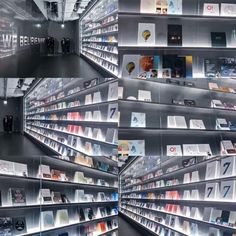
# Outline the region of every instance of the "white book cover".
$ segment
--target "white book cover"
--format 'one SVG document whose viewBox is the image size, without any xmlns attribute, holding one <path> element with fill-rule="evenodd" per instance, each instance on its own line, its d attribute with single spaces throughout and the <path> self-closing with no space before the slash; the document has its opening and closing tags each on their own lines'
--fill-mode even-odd
<svg viewBox="0 0 236 236">
<path fill-rule="evenodd" d="M 215 3 L 204 3 L 204 6 L 203 15 L 214 16 L 219 16 L 220 12 L 219 8 L 219 4 Z"/>
<path fill-rule="evenodd" d="M 207 200 L 217 200 L 219 197 L 219 183 L 207 183 L 205 188 L 205 192 L 204 199 Z"/>
<path fill-rule="evenodd" d="M 100 141 L 104 140 L 102 134 L 102 132 L 100 128 L 94 128 L 93 131 L 93 139 L 100 140 Z"/>
<path fill-rule="evenodd" d="M 85 196 L 84 190 L 78 189 L 75 191 L 75 200 L 73 201 L 78 202 L 85 202 L 86 201 Z"/>
<path fill-rule="evenodd" d="M 151 91 L 143 90 L 138 90 L 138 100 L 141 101 L 146 101 L 151 102 L 152 101 L 151 96 Z"/>
<path fill-rule="evenodd" d="M 187 126 L 186 121 L 184 116 L 175 116 L 175 118 L 176 128 L 187 129 Z"/>
<path fill-rule="evenodd" d="M 114 143 L 115 141 L 116 129 L 114 128 L 108 128 L 106 134 L 106 136 L 105 141 L 109 143 Z"/>
<path fill-rule="evenodd" d="M 192 207 L 191 210 L 190 217 L 196 219 L 200 219 L 200 212 L 198 207 Z"/>
<path fill-rule="evenodd" d="M 186 156 L 199 155 L 198 146 L 198 144 L 183 144 L 183 155 Z"/>
<path fill-rule="evenodd" d="M 221 160 L 220 167 L 220 177 L 226 177 L 235 176 L 236 174 L 236 158 L 235 156 L 231 156 L 231 157 L 224 158 Z"/>
<path fill-rule="evenodd" d="M 146 114 L 144 113 L 132 112 L 131 117 L 131 127 L 146 127 Z"/>
<path fill-rule="evenodd" d="M 222 210 L 214 208 L 213 209 L 211 216 L 210 222 L 217 223 L 217 219 L 219 219 L 220 218 L 222 214 Z"/>
<path fill-rule="evenodd" d="M 236 151 L 231 141 L 232 140 L 224 140 L 222 141 L 221 142 L 221 154 L 224 155 L 235 155 L 236 153 Z"/>
<path fill-rule="evenodd" d="M 206 169 L 205 180 L 215 179 L 219 177 L 220 164 L 219 161 L 212 161 L 214 162 L 207 163 Z"/>
<path fill-rule="evenodd" d="M 155 24 L 151 23 L 139 23 L 138 26 L 138 45 L 147 46 L 155 45 L 155 36 L 156 38 L 155 31 Z"/>
<path fill-rule="evenodd" d="M 223 104 L 220 100 L 212 100 L 211 103 L 211 107 L 214 108 L 224 109 L 225 108 Z"/>
<path fill-rule="evenodd" d="M 85 127 L 85 129 L 83 133 L 83 137 L 84 136 L 91 138 L 92 138 L 93 134 L 92 129 L 91 127 Z"/>
<path fill-rule="evenodd" d="M 123 94 L 124 88 L 119 86 L 118 89 L 118 99 L 123 99 Z"/>
<path fill-rule="evenodd" d="M 191 182 L 191 180 L 190 173 L 185 173 L 184 176 L 183 183 L 186 184 Z"/>
<path fill-rule="evenodd" d="M 114 83 L 109 84 L 108 93 L 108 101 L 110 101 L 117 100 L 118 98 L 118 82 L 114 82 Z"/>
<path fill-rule="evenodd" d="M 113 103 L 115 104 L 109 104 L 108 108 L 107 119 L 108 122 L 117 122 L 118 120 L 118 103 Z"/>
<path fill-rule="evenodd" d="M 129 140 L 129 155 L 132 156 L 145 156 L 145 141 L 143 140 Z"/>
<path fill-rule="evenodd" d="M 53 228 L 54 226 L 54 220 L 53 211 L 42 211 L 41 214 L 41 227 L 44 229 Z"/>
<path fill-rule="evenodd" d="M 236 211 L 230 211 L 229 221 L 227 221 L 231 224 L 235 224 L 236 215 Z"/>
<path fill-rule="evenodd" d="M 203 121 L 204 120 L 196 119 L 191 119 L 190 122 L 190 129 L 199 129 L 203 130 L 206 129 L 204 124 Z"/>
<path fill-rule="evenodd" d="M 191 198 L 190 191 L 191 190 L 184 190 L 183 195 L 183 200 L 189 200 Z"/>
<path fill-rule="evenodd" d="M 27 177 L 28 175 L 28 169 L 26 164 L 16 163 L 14 161 L 14 174 L 18 176 L 22 176 Z"/>
<path fill-rule="evenodd" d="M 66 209 L 60 209 L 62 210 L 57 210 L 56 215 L 56 225 L 59 226 L 68 225 L 69 223 L 69 219 L 68 210 Z"/>
<path fill-rule="evenodd" d="M 93 113 L 92 120 L 95 121 L 102 121 L 102 117 L 101 112 L 100 110 L 95 110 L 97 111 L 93 111 Z"/>
<path fill-rule="evenodd" d="M 168 14 L 181 15 L 182 13 L 182 0 L 168 0 Z"/>
<path fill-rule="evenodd" d="M 203 213 L 203 219 L 202 220 L 207 222 L 211 222 L 210 221 L 212 218 L 213 208 L 211 207 L 205 207 Z"/>
<path fill-rule="evenodd" d="M 140 13 L 155 13 L 156 11 L 156 0 L 140 0 Z"/>
<path fill-rule="evenodd" d="M 14 173 L 14 163 L 9 161 L 1 160 L 0 161 L 0 173 L 2 174 L 13 175 Z"/>
<path fill-rule="evenodd" d="M 182 150 L 181 145 L 167 145 L 167 156 L 182 156 Z"/>
<path fill-rule="evenodd" d="M 190 235 L 193 236 L 199 236 L 199 227 L 197 223 L 191 223 L 190 230 Z"/>
<path fill-rule="evenodd" d="M 212 227 L 210 227 L 209 230 L 208 235 L 215 236 L 221 236 L 220 233 L 220 229 Z"/>
<path fill-rule="evenodd" d="M 40 192 L 40 203 L 45 204 L 50 204 L 52 203 L 52 199 L 50 189 L 41 189 Z"/>
<path fill-rule="evenodd" d="M 216 121 L 216 129 L 219 130 L 230 130 L 229 125 L 226 119 L 221 118 L 217 118 Z"/>
<path fill-rule="evenodd" d="M 235 199 L 236 182 L 235 180 L 231 180 L 229 181 L 225 181 L 221 182 L 220 187 L 221 185 L 220 190 L 220 200 L 225 201 L 231 201 Z"/>
<path fill-rule="evenodd" d="M 92 112 L 91 111 L 87 111 L 85 112 L 85 116 L 84 120 L 87 121 L 92 121 L 93 117 L 92 116 Z"/>
<path fill-rule="evenodd" d="M 93 104 L 100 103 L 102 102 L 101 92 L 97 92 L 93 93 Z"/>
<path fill-rule="evenodd" d="M 199 190 L 197 189 L 193 189 L 191 192 L 191 199 L 194 200 L 199 200 L 200 198 Z"/>
<path fill-rule="evenodd" d="M 196 182 L 200 181 L 199 172 L 197 171 L 193 171 L 191 175 L 191 182 Z"/>
<path fill-rule="evenodd" d="M 131 55 L 127 55 L 129 54 L 123 56 L 122 69 L 122 76 L 125 78 L 136 78 L 139 74 L 140 55 L 134 55 L 136 54 Z"/>
<path fill-rule="evenodd" d="M 190 207 L 188 206 L 183 206 L 183 215 L 187 216 L 185 217 L 190 217 Z M 184 198 L 184 200 L 188 199 L 187 200 L 190 198 Z M 185 191 L 186 191 L 186 190 L 185 189 Z M 188 190 L 187 189 L 187 191 L 188 191 Z M 185 194 L 184 193 L 184 195 L 185 195 Z"/>
<path fill-rule="evenodd" d="M 221 16 L 234 17 L 236 16 L 236 4 L 221 3 Z"/>
<path fill-rule="evenodd" d="M 85 105 L 89 105 L 92 104 L 92 94 L 89 94 L 85 96 Z"/>
<path fill-rule="evenodd" d="M 168 116 L 167 119 L 167 127 L 170 128 L 176 128 L 176 125 L 175 116 Z"/>
<path fill-rule="evenodd" d="M 198 152 L 199 154 L 197 155 L 202 156 L 212 156 L 212 153 L 211 148 L 209 144 L 200 144 L 196 145 L 198 146 Z"/>
<path fill-rule="evenodd" d="M 51 179 L 51 175 L 50 168 L 48 165 L 44 165 L 42 163 L 39 167 L 38 173 L 38 177 L 41 178 L 46 178 Z"/>
</svg>

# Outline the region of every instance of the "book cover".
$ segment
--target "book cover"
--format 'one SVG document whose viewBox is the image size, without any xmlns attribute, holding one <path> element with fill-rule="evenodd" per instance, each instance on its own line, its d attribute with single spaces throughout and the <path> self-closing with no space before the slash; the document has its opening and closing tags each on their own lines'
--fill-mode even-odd
<svg viewBox="0 0 236 236">
<path fill-rule="evenodd" d="M 156 0 L 156 12 L 157 14 L 161 14 L 166 15 L 168 12 L 168 4 L 167 0 Z"/>
<path fill-rule="evenodd" d="M 182 156 L 182 150 L 181 145 L 167 145 L 167 156 Z"/>
<path fill-rule="evenodd" d="M 107 119 L 108 122 L 117 122 L 118 118 L 118 103 L 113 103 L 115 104 L 109 104 L 108 108 Z"/>
<path fill-rule="evenodd" d="M 93 103 L 92 101 L 93 104 L 97 103 L 101 103 L 102 101 L 101 92 L 94 92 L 93 95 Z"/>
<path fill-rule="evenodd" d="M 129 155 L 132 156 L 144 156 L 145 154 L 145 140 L 129 140 Z"/>
<path fill-rule="evenodd" d="M 146 114 L 144 113 L 132 112 L 131 117 L 131 127 L 146 127 Z"/>
<path fill-rule="evenodd" d="M 182 46 L 182 25 L 168 25 L 168 46 Z"/>
<path fill-rule="evenodd" d="M 232 180 L 228 181 L 222 181 L 220 187 L 220 199 L 223 201 L 233 201 L 231 200 L 235 199 L 236 183 L 236 181 Z"/>
<path fill-rule="evenodd" d="M 51 211 L 42 211 L 41 214 L 41 224 L 43 229 L 46 229 L 54 227 L 54 219 L 53 212 Z"/>
<path fill-rule="evenodd" d="M 28 175 L 28 171 L 27 166 L 26 164 L 16 163 L 14 161 L 14 171 L 15 175 L 20 176 L 22 176 L 27 177 Z"/>
<path fill-rule="evenodd" d="M 221 4 L 221 16 L 234 17 L 236 16 L 236 4 L 222 3 Z"/>
<path fill-rule="evenodd" d="M 139 23 L 138 26 L 138 45 L 147 46 L 151 45 L 155 45 L 155 24 L 151 23 Z"/>
<path fill-rule="evenodd" d="M 140 101 L 144 101 L 151 102 L 152 100 L 151 95 L 151 91 L 143 90 L 138 90 L 138 100 Z"/>
<path fill-rule="evenodd" d="M 114 82 L 114 83 L 109 84 L 108 93 L 108 101 L 117 100 L 118 98 L 118 82 Z"/>
<path fill-rule="evenodd" d="M 139 74 L 139 65 L 140 55 L 134 55 L 136 54 L 130 55 L 132 54 L 128 55 L 128 54 L 123 56 L 122 69 L 122 75 L 125 79 L 125 77 L 132 78 L 136 78 Z"/>
<path fill-rule="evenodd" d="M 212 47 L 226 47 L 226 33 L 224 32 L 211 32 L 211 41 Z"/>
<path fill-rule="evenodd" d="M 1 160 L 0 161 L 0 173 L 2 174 L 13 175 L 14 173 L 14 163 L 9 161 Z"/>
<path fill-rule="evenodd" d="M 114 128 L 108 128 L 106 133 L 105 142 L 112 143 L 114 143 L 116 136 L 115 138 L 116 133 L 116 129 Z"/>
<path fill-rule="evenodd" d="M 236 160 L 235 156 L 230 156 L 232 157 L 223 158 L 220 163 L 220 177 L 224 177 L 233 176 L 236 174 Z"/>
<path fill-rule="evenodd" d="M 12 204 L 13 205 L 26 205 L 26 197 L 25 190 L 22 188 L 10 188 L 9 191 L 10 196 L 8 197 L 10 197 L 10 201 Z"/>
<path fill-rule="evenodd" d="M 219 72 L 218 65 L 218 61 L 215 59 L 204 59 L 204 65 L 205 73 L 205 77 L 211 77 L 209 78 L 216 77 Z"/>
<path fill-rule="evenodd" d="M 60 225 L 68 225 L 69 223 L 69 219 L 68 210 L 66 209 L 60 209 L 62 210 L 57 210 L 56 217 L 56 222 Z"/>
<path fill-rule="evenodd" d="M 95 110 L 97 111 L 93 111 L 92 120 L 95 121 L 102 121 L 102 117 L 101 112 L 100 110 Z"/>
<path fill-rule="evenodd" d="M 203 15 L 214 16 L 219 16 L 220 12 L 220 11 L 219 8 L 220 10 L 219 4 L 215 3 L 204 3 Z"/>
<path fill-rule="evenodd" d="M 178 15 L 182 15 L 182 0 L 168 0 L 168 14 Z"/>
<path fill-rule="evenodd" d="M 40 202 L 43 204 L 48 204 L 52 203 L 52 199 L 50 189 L 41 189 L 40 192 L 40 200 L 41 198 Z"/>
<path fill-rule="evenodd" d="M 140 13 L 155 13 L 156 1 L 157 0 L 141 0 L 140 3 Z"/>
<path fill-rule="evenodd" d="M 3 236 L 12 236 L 14 231 L 13 230 L 13 223 L 12 218 L 8 217 L 0 217 L 0 235 Z"/>
<path fill-rule="evenodd" d="M 87 94 L 85 97 L 85 103 L 83 104 L 88 105 L 92 104 L 92 94 Z"/>
<path fill-rule="evenodd" d="M 58 203 L 56 204 L 62 203 L 61 193 L 59 192 L 52 192 L 52 195 L 53 203 Z"/>
<path fill-rule="evenodd" d="M 190 122 L 190 129 L 206 129 L 204 124 L 203 121 L 204 120 L 199 120 L 191 119 Z"/>
<path fill-rule="evenodd" d="M 141 79 L 148 79 L 157 78 L 158 76 L 160 65 L 160 56 L 157 55 L 153 56 L 148 56 L 142 55 L 141 57 L 140 55 L 139 72 L 138 78 Z"/>
<path fill-rule="evenodd" d="M 214 162 L 207 163 L 206 169 L 205 180 L 214 179 L 218 178 L 219 176 L 219 171 L 220 165 L 219 161 L 212 161 Z"/>
<path fill-rule="evenodd" d="M 211 200 L 218 199 L 219 195 L 219 183 L 207 183 L 205 189 L 205 194 L 204 199 L 207 200 Z"/>
<path fill-rule="evenodd" d="M 79 208 L 79 218 L 80 222 L 86 221 L 85 220 L 85 216 L 83 208 Z"/>
<path fill-rule="evenodd" d="M 17 235 L 27 233 L 27 226 L 25 217 L 14 217 L 13 220 L 13 229 L 14 235 Z"/>
</svg>

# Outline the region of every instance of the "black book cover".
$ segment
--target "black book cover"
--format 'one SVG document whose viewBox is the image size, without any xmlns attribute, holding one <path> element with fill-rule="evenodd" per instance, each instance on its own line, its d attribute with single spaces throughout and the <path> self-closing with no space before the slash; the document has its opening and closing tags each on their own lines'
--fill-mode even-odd
<svg viewBox="0 0 236 236">
<path fill-rule="evenodd" d="M 27 233 L 27 227 L 25 217 L 15 217 L 17 218 L 13 218 L 13 222 L 14 234 L 15 235 Z"/>
<path fill-rule="evenodd" d="M 223 224 L 224 223 L 228 223 L 230 215 L 230 211 L 224 211 L 223 209 L 221 216 Z"/>
<path fill-rule="evenodd" d="M 226 47 L 226 33 L 224 32 L 211 32 L 211 35 L 212 47 Z"/>
<path fill-rule="evenodd" d="M 80 208 L 79 213 L 80 221 L 85 221 L 85 216 L 84 212 L 82 208 Z"/>
<path fill-rule="evenodd" d="M 168 46 L 182 46 L 182 25 L 168 25 Z"/>
<path fill-rule="evenodd" d="M 163 58 L 163 68 L 170 68 L 171 70 L 171 77 L 174 78 L 185 78 L 186 76 L 186 58 L 184 56 L 170 55 L 164 55 Z"/>
<path fill-rule="evenodd" d="M 9 217 L 0 217 L 0 233 L 2 233 L 2 235 L 12 235 L 13 231 L 13 226 L 12 219 Z"/>
</svg>

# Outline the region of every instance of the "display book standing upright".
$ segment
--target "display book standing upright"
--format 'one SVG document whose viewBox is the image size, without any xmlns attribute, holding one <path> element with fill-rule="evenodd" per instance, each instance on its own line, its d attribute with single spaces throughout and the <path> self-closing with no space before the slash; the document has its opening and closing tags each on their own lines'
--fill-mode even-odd
<svg viewBox="0 0 236 236">
<path fill-rule="evenodd" d="M 179 11 L 175 19 L 181 18 L 181 22 L 172 23 L 173 13 L 168 13 L 168 3 L 166 8 L 162 5 L 164 10 L 155 12 L 155 1 L 137 1 L 134 9 L 140 8 L 140 13 L 128 8 L 132 13 L 125 11 L 126 1 L 120 0 L 120 33 L 121 65 L 119 85 L 119 142 L 118 149 L 121 162 L 125 165 L 127 159 L 131 156 L 142 156 L 137 159 L 137 165 L 134 161 L 120 175 L 121 194 L 120 205 L 121 212 L 151 233 L 158 235 L 233 235 L 236 229 L 235 220 L 236 209 L 234 205 L 236 176 L 235 167 L 235 114 L 236 110 L 235 95 L 236 86 L 235 81 L 236 76 L 235 48 L 232 26 L 236 16 L 233 11 L 226 13 L 224 3 L 210 4 L 219 9 L 218 14 L 211 14 L 206 12 L 207 5 L 199 1 L 197 9 L 191 9 L 191 12 L 199 12 L 198 15 L 187 12 L 185 7 L 186 1 L 175 1 L 183 7 L 178 7 Z M 166 29 L 166 36 L 160 35 L 159 28 L 155 25 L 162 25 L 161 21 L 165 21 Z M 186 34 L 187 18 L 191 16 L 192 34 Z M 213 31 L 216 23 L 226 30 L 226 34 Z M 196 32 L 202 34 L 201 44 L 198 38 L 190 39 Z M 202 25 L 202 19 L 209 32 L 204 32 Z M 228 9 L 235 9 L 235 4 L 228 4 Z M 148 12 L 143 11 L 143 7 L 149 8 Z M 157 1 L 164 4 L 171 1 Z M 130 24 L 122 24 L 129 19 Z M 194 31 L 196 25 L 198 30 Z"/>
<path fill-rule="evenodd" d="M 76 135 L 75 131 L 65 131 L 73 125 L 94 124 L 93 128 L 96 129 L 96 125 L 102 126 L 101 133 L 107 141 L 104 145 L 109 147 L 115 139 L 116 132 L 111 132 L 111 128 L 117 130 L 115 119 L 106 123 L 109 104 L 113 105 L 116 94 L 115 90 L 117 81 L 109 79 L 100 80 L 64 79 L 43 79 L 24 97 L 25 109 L 25 132 L 38 142 L 48 147 L 57 154 L 56 156 L 30 157 L 19 157 L 16 161 L 15 157 L 0 158 L 0 177 L 5 181 L 1 181 L 1 209 L 4 213 L 1 221 L 1 232 L 17 235 L 45 234 L 68 235 L 93 233 L 95 235 L 115 235 L 118 226 L 117 219 L 117 205 L 118 197 L 117 193 L 118 177 L 118 171 L 116 157 L 117 147 L 112 144 L 113 156 L 108 157 L 104 155 L 107 147 L 101 148 L 100 155 L 81 153 L 76 148 L 64 153 L 59 152 L 60 147 L 55 145 L 59 137 L 59 145 L 64 137 L 66 143 L 61 144 L 67 146 L 67 135 Z M 101 120 L 83 120 L 77 119 L 79 115 L 76 110 L 83 104 L 87 92 L 92 92 L 92 98 L 100 97 L 97 93 L 101 93 L 101 102 L 107 104 L 101 111 Z M 49 134 L 41 131 L 31 131 L 33 125 L 46 128 L 48 124 L 58 125 L 47 130 L 51 131 L 62 130 L 65 136 L 61 136 L 60 132 L 53 134 L 55 137 L 51 141 L 45 141 Z M 69 117 L 77 116 L 73 119 L 67 119 L 68 115 L 63 114 L 67 112 L 72 113 Z M 95 111 L 101 105 L 97 101 Z M 109 97 L 110 102 L 107 102 L 108 93 L 113 95 Z M 112 115 L 116 112 L 113 106 Z M 109 120 L 114 117 L 109 114 Z M 64 129 L 58 127 L 65 125 Z M 80 113 L 82 118 L 85 113 Z M 55 118 L 64 117 L 59 119 Z"/>
<path fill-rule="evenodd" d="M 116 0 L 100 0 L 82 16 L 80 21 L 81 35 L 80 53 L 87 58 L 93 63 L 97 65 L 108 73 L 113 76 L 118 76 L 118 12 L 118 4 Z"/>
</svg>

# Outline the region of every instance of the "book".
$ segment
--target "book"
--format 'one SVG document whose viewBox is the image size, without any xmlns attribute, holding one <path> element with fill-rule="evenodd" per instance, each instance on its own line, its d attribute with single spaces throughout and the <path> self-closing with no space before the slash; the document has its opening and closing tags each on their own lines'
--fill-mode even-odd
<svg viewBox="0 0 236 236">
<path fill-rule="evenodd" d="M 206 169 L 205 180 L 215 179 L 219 177 L 220 165 L 219 161 L 215 161 L 207 163 Z"/>
<path fill-rule="evenodd" d="M 26 164 L 23 164 L 14 162 L 14 174 L 18 176 L 22 176 L 27 177 L 28 175 L 28 169 Z"/>
<path fill-rule="evenodd" d="M 144 113 L 132 112 L 131 115 L 131 127 L 146 127 L 146 114 Z"/>
<path fill-rule="evenodd" d="M 38 177 L 40 178 L 51 179 L 51 174 L 50 167 L 47 165 L 43 165 L 42 163 L 39 167 L 38 173 Z"/>
<path fill-rule="evenodd" d="M 144 55 L 140 56 L 140 60 L 139 67 L 140 65 L 138 78 L 141 79 L 150 79 L 157 78 L 158 76 L 158 71 L 160 68 L 160 56 L 156 55 L 155 56 L 145 55 L 147 56 Z"/>
<path fill-rule="evenodd" d="M 25 217 L 14 217 L 12 221 L 13 221 L 13 229 L 14 235 L 17 235 L 27 233 L 27 226 Z"/>
<path fill-rule="evenodd" d="M 94 212 L 92 208 L 90 207 L 86 208 L 84 210 L 86 220 L 91 220 L 95 218 Z"/>
<path fill-rule="evenodd" d="M 211 32 L 211 41 L 212 47 L 224 47 L 228 46 L 226 44 L 226 33 L 224 32 Z"/>
<path fill-rule="evenodd" d="M 86 202 L 87 200 L 85 195 L 84 190 L 80 189 L 76 189 L 75 193 L 75 197 L 74 201 L 77 202 Z"/>
<path fill-rule="evenodd" d="M 182 156 L 182 150 L 181 145 L 167 145 L 167 156 Z"/>
<path fill-rule="evenodd" d="M 145 154 L 145 140 L 129 140 L 129 155 L 132 156 L 144 156 Z"/>
<path fill-rule="evenodd" d="M 210 221 L 212 218 L 213 208 L 211 207 L 204 207 L 203 217 L 203 221 L 210 222 Z"/>
<path fill-rule="evenodd" d="M 96 140 L 103 140 L 103 137 L 102 132 L 100 128 L 94 128 L 93 131 L 92 138 Z"/>
<path fill-rule="evenodd" d="M 138 90 L 138 100 L 141 101 L 146 101 L 151 102 L 152 100 L 151 95 L 151 91 L 143 90 Z"/>
<path fill-rule="evenodd" d="M 227 157 L 222 159 L 220 163 L 220 177 L 224 177 L 235 176 L 236 174 L 236 160 L 235 156 L 230 156 L 232 157 Z"/>
<path fill-rule="evenodd" d="M 0 173 L 3 174 L 10 175 L 14 175 L 14 163 L 9 161 L 1 160 L 0 161 Z"/>
<path fill-rule="evenodd" d="M 184 156 L 188 156 L 199 155 L 198 144 L 183 144 L 183 154 Z"/>
<path fill-rule="evenodd" d="M 74 182 L 77 183 L 82 183 L 86 184 L 87 182 L 86 178 L 85 177 L 83 172 L 76 171 L 74 175 Z"/>
<path fill-rule="evenodd" d="M 138 45 L 155 45 L 155 24 L 151 23 L 139 23 L 138 26 Z"/>
<path fill-rule="evenodd" d="M 167 0 L 156 0 L 156 13 L 158 14 L 162 14 L 166 15 L 168 12 L 168 4 Z"/>
<path fill-rule="evenodd" d="M 119 85 L 118 90 L 118 99 L 123 99 L 123 97 L 124 87 L 120 87 Z"/>
<path fill-rule="evenodd" d="M 168 128 L 172 128 L 187 129 L 187 125 L 185 119 L 185 117 L 183 116 L 168 116 L 167 119 Z"/>
<path fill-rule="evenodd" d="M 219 4 L 215 3 L 204 3 L 203 14 L 203 15 L 214 16 L 219 16 L 220 13 L 220 9 Z"/>
<path fill-rule="evenodd" d="M 212 155 L 212 153 L 211 148 L 209 144 L 199 144 L 197 145 L 198 149 L 198 156 L 202 156 L 211 157 Z"/>
<path fill-rule="evenodd" d="M 79 208 L 79 218 L 80 222 L 82 222 L 86 220 L 83 208 Z"/>
<path fill-rule="evenodd" d="M 168 46 L 182 46 L 182 25 L 168 25 Z"/>
<path fill-rule="evenodd" d="M 117 129 L 113 128 L 108 128 L 106 133 L 105 142 L 112 143 L 116 143 L 118 139 L 118 133 Z"/>
<path fill-rule="evenodd" d="M 168 0 L 168 14 L 173 15 L 182 15 L 182 0 Z"/>
<path fill-rule="evenodd" d="M 92 121 L 93 119 L 93 115 L 91 111 L 87 111 L 85 112 L 85 116 L 84 120 L 87 121 Z"/>
<path fill-rule="evenodd" d="M 118 118 L 118 103 L 114 103 L 116 104 L 109 104 L 108 108 L 107 119 L 108 122 L 117 122 Z"/>
<path fill-rule="evenodd" d="M 156 0 L 141 0 L 140 3 L 140 13 L 155 13 L 156 4 Z"/>
<path fill-rule="evenodd" d="M 220 229 L 212 227 L 209 227 L 208 235 L 211 236 L 220 236 Z"/>
<path fill-rule="evenodd" d="M 102 153 L 101 148 L 102 147 L 98 144 L 93 144 L 92 149 L 92 155 L 97 156 L 103 155 L 100 153 Z"/>
<path fill-rule="evenodd" d="M 13 225 L 12 218 L 8 217 L 0 217 L 0 235 L 3 236 L 9 236 L 13 235 Z"/>
<path fill-rule="evenodd" d="M 233 201 L 231 200 L 235 199 L 236 189 L 236 181 L 232 180 L 228 181 L 222 181 L 220 187 L 221 185 L 220 192 L 220 200 L 225 201 Z"/>
<path fill-rule="evenodd" d="M 225 108 L 223 104 L 220 100 L 212 100 L 211 103 L 211 107 L 213 108 L 224 109 Z"/>
<path fill-rule="evenodd" d="M 68 225 L 69 223 L 69 219 L 68 210 L 66 209 L 59 209 L 61 210 L 57 210 L 56 215 L 56 219 L 57 225 Z"/>
<path fill-rule="evenodd" d="M 218 118 L 216 120 L 216 129 L 219 130 L 230 130 L 228 122 L 227 123 L 226 119 Z"/>
<path fill-rule="evenodd" d="M 63 202 L 62 199 L 61 194 L 62 193 L 58 192 L 53 191 L 51 195 L 52 195 L 53 203 L 57 203 L 58 204 Z"/>
<path fill-rule="evenodd" d="M 93 110 L 92 120 L 95 121 L 102 121 L 102 117 L 101 112 L 100 110 L 95 110 L 94 112 Z"/>
<path fill-rule="evenodd" d="M 97 103 L 101 103 L 102 101 L 101 92 L 94 92 L 93 95 L 93 99 L 92 103 L 94 104 Z"/>
<path fill-rule="evenodd" d="M 222 3 L 221 4 L 221 16 L 234 17 L 236 16 L 236 4 Z"/>
<path fill-rule="evenodd" d="M 117 100 L 118 98 L 118 82 L 113 82 L 115 83 L 111 83 L 109 84 L 108 93 L 108 99 L 106 100 L 110 101 Z"/>
<path fill-rule="evenodd" d="M 83 104 L 88 105 L 92 104 L 93 100 L 92 99 L 92 94 L 87 94 L 85 97 L 85 103 Z"/>
<path fill-rule="evenodd" d="M 26 205 L 26 196 L 24 188 L 10 188 L 9 191 L 9 201 L 13 206 L 16 205 Z"/>
<path fill-rule="evenodd" d="M 204 199 L 207 200 L 211 200 L 218 199 L 219 197 L 219 183 L 207 183 L 205 189 L 205 194 Z"/>
<path fill-rule="evenodd" d="M 199 172 L 197 171 L 193 171 L 191 174 L 191 182 L 196 182 L 200 181 Z"/>
<path fill-rule="evenodd" d="M 221 142 L 221 154 L 224 155 L 235 155 L 236 153 L 236 151 L 231 141 L 229 140 L 224 140 L 222 141 Z"/>
<path fill-rule="evenodd" d="M 53 212 L 51 211 L 41 211 L 41 225 L 42 229 L 44 229 L 53 228 L 54 226 L 54 219 Z"/>
<path fill-rule="evenodd" d="M 196 119 L 191 119 L 190 122 L 190 126 L 189 124 L 191 130 L 192 129 L 202 129 L 202 130 L 206 129 L 204 124 L 203 121 L 204 120 Z"/>
<path fill-rule="evenodd" d="M 139 65 L 140 55 L 136 55 L 132 54 L 134 55 L 125 55 L 123 56 L 122 69 L 122 75 L 125 79 L 127 77 L 132 78 L 136 78 L 139 74 Z"/>
<path fill-rule="evenodd" d="M 40 189 L 40 193 L 39 195 L 40 199 L 40 203 L 44 204 L 48 204 L 52 203 L 52 199 L 50 189 Z"/>
</svg>

